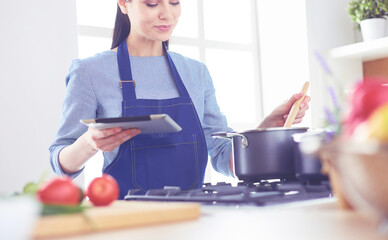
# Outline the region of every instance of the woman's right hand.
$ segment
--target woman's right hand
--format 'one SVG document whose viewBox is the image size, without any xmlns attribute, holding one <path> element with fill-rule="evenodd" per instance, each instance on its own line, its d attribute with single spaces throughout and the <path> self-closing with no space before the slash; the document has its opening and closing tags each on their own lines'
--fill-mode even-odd
<svg viewBox="0 0 388 240">
<path fill-rule="evenodd" d="M 122 130 L 121 128 L 113 128 L 100 130 L 93 128 L 89 127 L 88 131 L 85 133 L 84 138 L 87 143 L 90 147 L 96 151 L 100 150 L 101 151 L 108 152 L 112 151 L 123 143 L 139 134 L 140 130 L 135 128 L 131 129 Z"/>
<path fill-rule="evenodd" d="M 59 163 L 64 172 L 68 174 L 74 173 L 82 169 L 87 161 L 100 150 L 107 152 L 112 151 L 126 141 L 134 137 L 140 133 L 140 130 L 136 129 L 129 129 L 123 130 L 120 128 L 115 128 L 100 130 L 93 128 L 89 128 L 87 132 L 86 132 L 80 137 L 72 144 L 62 149 L 59 154 Z"/>
</svg>

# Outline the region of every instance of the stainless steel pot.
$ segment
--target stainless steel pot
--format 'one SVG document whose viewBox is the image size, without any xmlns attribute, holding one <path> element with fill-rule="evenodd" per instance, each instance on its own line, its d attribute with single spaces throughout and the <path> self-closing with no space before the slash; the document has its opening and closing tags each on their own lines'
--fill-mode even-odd
<svg viewBox="0 0 388 240">
<path fill-rule="evenodd" d="M 322 167 L 320 158 L 318 154 L 318 150 L 324 144 L 332 140 L 335 133 L 326 129 L 315 129 L 304 133 L 297 133 L 292 136 L 294 141 L 295 167 L 295 171 L 296 177 L 300 180 L 308 182 L 318 182 L 329 179 L 326 175 L 321 172 Z"/>
<path fill-rule="evenodd" d="M 303 127 L 297 128 L 267 128 L 257 129 L 241 132 L 221 132 L 213 133 L 211 137 L 232 139 L 233 144 L 235 172 L 236 176 L 241 180 L 254 182 L 263 179 L 273 179 L 277 178 L 284 179 L 295 179 L 294 155 L 292 134 L 306 132 L 308 128 Z"/>
</svg>

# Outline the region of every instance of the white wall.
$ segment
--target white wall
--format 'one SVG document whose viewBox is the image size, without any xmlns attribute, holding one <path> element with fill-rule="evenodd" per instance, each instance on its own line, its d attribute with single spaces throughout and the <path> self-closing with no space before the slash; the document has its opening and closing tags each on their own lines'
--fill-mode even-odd
<svg viewBox="0 0 388 240">
<path fill-rule="evenodd" d="M 360 40 L 360 35 L 354 30 L 354 26 L 346 11 L 349 0 L 306 0 L 308 43 L 310 78 L 312 83 L 310 93 L 313 99 L 311 106 L 311 110 L 313 117 L 312 122 L 314 126 L 321 126 L 323 119 L 323 106 L 328 104 L 327 92 L 326 87 L 327 76 L 324 75 L 323 71 L 314 54 L 314 51 L 319 51 L 324 57 L 329 49 L 336 47 L 353 43 Z"/>
<path fill-rule="evenodd" d="M 75 0 L 38 0 L 32 1 L 23 0 L 19 1 L 0 1 L 0 8 L 0 113 L 0 193 L 9 193 L 21 190 L 24 184 L 29 181 L 36 181 L 44 170 L 51 172 L 48 148 L 54 137 L 58 125 L 61 112 L 61 104 L 64 96 L 65 88 L 64 80 L 72 59 L 77 56 L 77 37 Z"/>
<path fill-rule="evenodd" d="M 360 39 L 359 34 L 355 34 L 354 26 L 350 19 L 346 10 L 349 0 L 307 0 L 303 1 L 297 0 L 292 1 L 286 0 L 269 1 L 265 0 L 257 0 L 258 4 L 259 35 L 260 41 L 262 87 L 265 104 L 264 115 L 268 114 L 280 103 L 301 89 L 303 82 L 310 80 L 309 94 L 312 98 L 309 111 L 300 126 L 322 127 L 324 119 L 323 107 L 327 102 L 326 77 L 314 54 L 315 50 L 324 55 L 332 48 L 352 43 Z"/>
</svg>

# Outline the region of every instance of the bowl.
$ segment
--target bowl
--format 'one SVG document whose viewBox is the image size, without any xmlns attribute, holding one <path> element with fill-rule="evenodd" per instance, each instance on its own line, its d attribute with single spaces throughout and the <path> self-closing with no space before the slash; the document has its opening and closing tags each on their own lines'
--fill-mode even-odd
<svg viewBox="0 0 388 240">
<path fill-rule="evenodd" d="M 40 206 L 36 200 L 32 197 L 20 196 L 15 197 L 0 198 L 0 231 L 1 239 L 13 240 L 26 239 L 32 239 L 33 230 L 38 219 L 39 218 Z"/>
<path fill-rule="evenodd" d="M 381 219 L 388 219 L 388 183 L 387 179 L 388 171 L 388 144 L 371 141 L 359 142 L 355 142 L 345 139 L 336 139 L 336 140 L 324 146 L 320 151 L 324 171 L 328 173 L 332 187 L 334 196 L 337 196 L 340 207 L 349 209 L 353 209 L 371 217 Z"/>
</svg>

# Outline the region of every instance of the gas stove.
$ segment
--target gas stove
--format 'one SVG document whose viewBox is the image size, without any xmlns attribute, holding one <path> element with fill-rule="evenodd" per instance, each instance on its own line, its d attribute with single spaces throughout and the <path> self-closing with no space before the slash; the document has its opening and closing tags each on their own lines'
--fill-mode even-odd
<svg viewBox="0 0 388 240">
<path fill-rule="evenodd" d="M 125 196 L 125 200 L 152 201 L 169 201 L 192 202 L 199 202 L 205 205 L 248 205 L 263 206 L 287 203 L 301 201 L 330 197 L 332 196 L 329 181 L 323 181 L 312 183 L 308 183 L 296 180 L 292 181 L 280 180 L 262 180 L 258 182 L 240 182 L 236 185 L 232 185 L 227 183 L 218 183 L 214 186 L 209 183 L 204 184 L 203 188 L 183 191 L 177 187 L 165 187 L 162 189 L 157 189 L 149 190 L 143 195 L 140 190 L 129 190 L 128 194 Z"/>
</svg>

